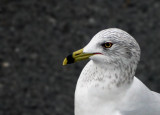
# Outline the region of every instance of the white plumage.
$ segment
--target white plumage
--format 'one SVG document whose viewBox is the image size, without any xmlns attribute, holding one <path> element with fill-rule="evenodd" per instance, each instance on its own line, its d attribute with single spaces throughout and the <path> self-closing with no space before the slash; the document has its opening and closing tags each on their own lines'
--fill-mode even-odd
<svg viewBox="0 0 160 115">
<path fill-rule="evenodd" d="M 75 115 L 160 115 L 160 94 L 154 92 L 147 88 L 139 79 L 134 76 L 140 57 L 140 49 L 138 44 L 133 37 L 124 31 L 116 28 L 112 28 L 101 31 L 94 36 L 87 46 L 83 50 L 84 53 L 100 53 L 89 58 L 91 59 L 82 71 L 77 83 L 75 94 Z M 113 44 L 111 48 L 104 48 L 102 44 L 107 42 L 111 42 Z"/>
</svg>

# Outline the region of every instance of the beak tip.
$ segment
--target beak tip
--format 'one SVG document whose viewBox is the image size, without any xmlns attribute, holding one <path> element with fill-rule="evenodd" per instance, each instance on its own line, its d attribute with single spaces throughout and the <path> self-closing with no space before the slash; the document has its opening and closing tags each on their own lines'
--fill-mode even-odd
<svg viewBox="0 0 160 115">
<path fill-rule="evenodd" d="M 67 65 L 67 61 L 68 62 L 66 57 L 63 62 L 63 66 Z"/>
</svg>

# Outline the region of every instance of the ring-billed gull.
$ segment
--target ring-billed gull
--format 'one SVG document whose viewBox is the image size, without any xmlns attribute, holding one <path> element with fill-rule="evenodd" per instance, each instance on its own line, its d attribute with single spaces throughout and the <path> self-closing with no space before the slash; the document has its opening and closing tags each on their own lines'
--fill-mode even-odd
<svg viewBox="0 0 160 115">
<path fill-rule="evenodd" d="M 139 79 L 134 76 L 136 71 L 137 65 L 140 59 L 140 48 L 138 44 L 134 38 L 126 32 L 122 30 L 115 28 L 106 29 L 101 31 L 95 35 L 89 43 L 84 48 L 77 51 L 68 56 L 64 60 L 63 65 L 64 65 L 90 58 L 90 60 L 84 68 L 81 73 L 77 83 L 75 94 L 75 115 L 160 115 L 160 94 L 152 91 L 145 86 Z"/>
</svg>

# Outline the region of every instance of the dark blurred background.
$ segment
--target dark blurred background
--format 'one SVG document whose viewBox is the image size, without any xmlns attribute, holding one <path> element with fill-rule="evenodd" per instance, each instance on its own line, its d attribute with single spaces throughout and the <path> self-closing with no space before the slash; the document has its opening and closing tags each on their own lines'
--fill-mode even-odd
<svg viewBox="0 0 160 115">
<path fill-rule="evenodd" d="M 140 45 L 142 50 L 141 60 L 138 67 L 136 75 L 141 80 L 151 89 L 155 91 L 160 92 L 160 34 L 160 1 L 158 0 L 105 0 L 0 0 L 0 115 L 73 115 L 74 107 L 74 92 L 77 80 L 80 73 L 87 61 L 62 67 L 62 62 L 65 56 L 72 52 L 85 46 L 97 32 L 103 29 L 113 27 L 121 28 L 134 36 Z"/>
</svg>

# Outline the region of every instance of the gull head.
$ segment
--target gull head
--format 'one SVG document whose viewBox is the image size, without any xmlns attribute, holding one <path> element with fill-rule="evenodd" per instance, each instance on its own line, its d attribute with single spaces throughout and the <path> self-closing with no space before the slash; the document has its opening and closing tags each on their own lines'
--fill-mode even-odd
<svg viewBox="0 0 160 115">
<path fill-rule="evenodd" d="M 92 53 L 96 55 L 91 56 L 90 59 L 101 64 L 101 65 L 108 64 L 117 64 L 119 61 L 119 63 L 128 64 L 132 62 L 133 63 L 137 64 L 140 58 L 140 48 L 138 44 L 134 38 L 126 32 L 122 30 L 114 28 L 109 29 L 103 30 L 96 34 L 88 44 L 88 45 L 85 46 L 83 50 L 84 53 Z M 97 55 L 98 54 L 100 55 Z"/>
<path fill-rule="evenodd" d="M 86 59 L 90 58 L 94 62 L 103 66 L 105 66 L 109 64 L 113 64 L 117 65 L 121 64 L 122 66 L 125 65 L 129 65 L 131 64 L 136 66 L 140 58 L 140 48 L 138 44 L 134 38 L 126 32 L 120 29 L 114 28 L 109 28 L 111 29 L 106 29 L 99 32 L 94 36 L 91 40 L 84 48 L 72 53 L 64 59 L 63 64 L 64 65 L 69 64 Z"/>
</svg>

